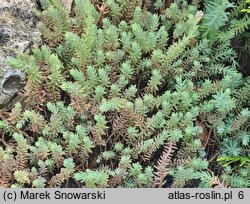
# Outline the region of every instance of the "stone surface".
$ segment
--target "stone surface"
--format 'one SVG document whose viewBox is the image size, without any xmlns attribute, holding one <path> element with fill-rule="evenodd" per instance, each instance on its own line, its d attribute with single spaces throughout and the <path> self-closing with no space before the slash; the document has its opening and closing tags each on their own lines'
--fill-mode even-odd
<svg viewBox="0 0 250 204">
<path fill-rule="evenodd" d="M 60 0 L 61 3 L 65 6 L 66 10 L 70 13 L 71 12 L 73 0 Z"/>
<path fill-rule="evenodd" d="M 1 0 L 0 3 L 0 107 L 2 107 L 8 103 L 18 91 L 18 90 L 24 86 L 25 82 L 25 74 L 17 70 L 13 70 L 9 68 L 6 64 L 6 60 L 11 56 L 16 57 L 19 52 L 24 52 L 31 53 L 33 49 L 41 44 L 41 36 L 40 32 L 36 28 L 36 19 L 32 11 L 36 5 L 32 0 Z"/>
</svg>

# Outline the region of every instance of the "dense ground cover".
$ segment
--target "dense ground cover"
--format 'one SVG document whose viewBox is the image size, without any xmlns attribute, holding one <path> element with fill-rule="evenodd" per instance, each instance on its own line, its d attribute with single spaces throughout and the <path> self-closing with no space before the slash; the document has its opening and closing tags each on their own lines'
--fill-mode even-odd
<svg viewBox="0 0 250 204">
<path fill-rule="evenodd" d="M 26 72 L 27 82 L 13 107 L 1 110 L 0 119 L 1 144 L 0 151 L 0 187 L 6 187 L 230 187 L 250 187 L 250 112 L 249 108 L 250 90 L 250 79 L 248 73 L 250 43 L 249 34 L 250 17 L 245 10 L 247 3 L 243 1 L 213 0 L 177 0 L 173 1 L 107 0 L 99 1 L 75 0 L 70 10 L 57 0 L 39 0 L 40 10 L 35 12 L 39 20 L 38 27 L 43 36 L 44 44 L 41 48 L 34 50 L 32 54 L 20 53 L 18 57 L 8 59 L 9 66 Z"/>
</svg>

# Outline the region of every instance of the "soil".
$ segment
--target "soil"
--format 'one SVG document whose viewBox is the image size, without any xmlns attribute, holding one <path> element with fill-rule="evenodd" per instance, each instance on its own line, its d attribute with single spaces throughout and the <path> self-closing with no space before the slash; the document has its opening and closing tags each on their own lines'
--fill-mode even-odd
<svg viewBox="0 0 250 204">
<path fill-rule="evenodd" d="M 236 37 L 232 40 L 232 46 L 235 50 L 237 53 L 237 60 L 239 64 L 239 71 L 243 73 L 243 75 L 248 76 L 250 76 L 250 38 L 249 34 L 248 34 L 244 36 L 240 35 Z M 248 33 L 250 33 L 250 30 L 249 30 L 245 32 Z M 248 48 L 247 48 L 246 44 L 247 45 L 248 43 Z"/>
</svg>

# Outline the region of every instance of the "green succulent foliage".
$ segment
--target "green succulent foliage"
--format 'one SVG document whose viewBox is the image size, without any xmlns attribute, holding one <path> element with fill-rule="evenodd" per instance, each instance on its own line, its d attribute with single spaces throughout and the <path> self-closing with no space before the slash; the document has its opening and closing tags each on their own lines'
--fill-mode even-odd
<svg viewBox="0 0 250 204">
<path fill-rule="evenodd" d="M 197 187 L 211 187 L 216 182 L 222 181 L 229 187 L 249 187 L 249 125 L 250 117 L 249 106 L 250 80 L 237 71 L 236 53 L 231 46 L 231 39 L 240 34 L 244 34 L 250 25 L 249 16 L 240 13 L 240 6 L 228 0 L 194 1 L 190 4 L 185 0 L 178 0 L 169 4 L 163 1 L 154 1 L 153 10 L 144 6 L 141 1 L 122 1 L 110 0 L 103 2 L 104 11 L 100 11 L 100 6 L 89 0 L 76 0 L 70 14 L 58 0 L 40 0 L 42 11 L 35 11 L 40 21 L 38 25 L 46 44 L 29 55 L 21 53 L 15 58 L 9 58 L 8 65 L 27 74 L 27 83 L 20 95 L 20 100 L 8 111 L 0 114 L 0 132 L 4 135 L 0 143 L 0 187 L 66 187 L 78 185 L 89 188 L 108 187 L 146 188 L 151 187 L 189 187 L 198 180 Z M 217 169 L 222 169 L 222 173 L 212 172 L 208 153 L 212 142 L 216 143 L 218 139 L 220 144 L 218 158 L 215 162 Z"/>
<path fill-rule="evenodd" d="M 29 172 L 28 172 L 24 170 L 20 171 L 22 170 L 18 171 L 15 171 L 14 174 L 15 179 L 20 185 L 29 184 L 30 182 L 29 176 Z"/>
<path fill-rule="evenodd" d="M 245 12 L 250 13 L 250 5 L 248 8 L 240 10 L 243 12 Z M 250 3 L 250 1 L 248 0 L 244 1 L 247 3 Z"/>
<path fill-rule="evenodd" d="M 39 177 L 32 182 L 32 183 L 35 188 L 44 188 L 45 186 L 46 179 L 42 177 Z"/>
<path fill-rule="evenodd" d="M 206 1 L 206 8 L 205 12 L 206 12 L 202 21 L 201 29 L 202 29 L 203 33 L 204 31 L 203 35 L 206 36 L 211 39 L 215 37 L 221 27 L 224 26 L 228 19 L 229 12 L 226 12 L 227 9 L 234 7 L 233 3 L 232 3 L 227 0 L 214 0 L 212 1 Z"/>
<path fill-rule="evenodd" d="M 89 169 L 88 169 L 84 172 L 79 172 L 74 175 L 74 178 L 79 181 L 84 182 L 87 188 L 95 188 L 99 187 L 100 188 L 107 187 L 108 178 L 108 174 L 106 172 L 102 171 L 93 171 Z"/>
</svg>

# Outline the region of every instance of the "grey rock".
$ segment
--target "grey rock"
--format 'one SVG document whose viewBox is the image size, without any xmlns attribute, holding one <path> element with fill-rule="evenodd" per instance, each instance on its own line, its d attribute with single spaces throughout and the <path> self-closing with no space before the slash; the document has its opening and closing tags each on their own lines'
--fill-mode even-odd
<svg viewBox="0 0 250 204">
<path fill-rule="evenodd" d="M 2 107 L 11 101 L 16 94 L 25 84 L 25 74 L 18 70 L 14 70 L 7 66 L 6 61 L 9 57 L 16 57 L 19 52 L 33 53 L 32 52 L 33 49 L 39 47 L 41 44 L 41 36 L 40 32 L 36 28 L 36 24 L 37 20 L 34 15 L 32 11 L 36 5 L 32 0 L 1 0 L 0 3 L 0 107 Z"/>
<path fill-rule="evenodd" d="M 71 12 L 73 0 L 60 0 L 60 1 L 64 6 L 68 12 L 69 14 Z"/>
</svg>

